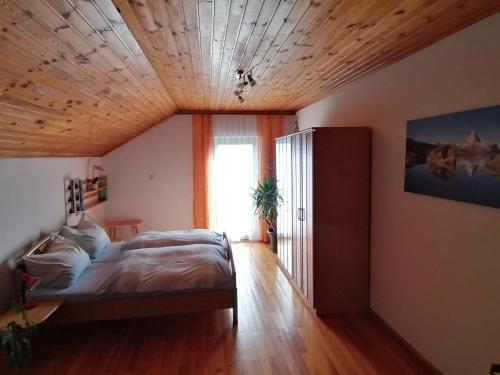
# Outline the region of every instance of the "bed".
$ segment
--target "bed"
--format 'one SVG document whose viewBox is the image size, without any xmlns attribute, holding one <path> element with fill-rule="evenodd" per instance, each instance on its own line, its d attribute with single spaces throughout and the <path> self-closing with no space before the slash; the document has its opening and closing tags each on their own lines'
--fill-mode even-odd
<svg viewBox="0 0 500 375">
<path fill-rule="evenodd" d="M 52 316 L 51 321 L 61 323 L 97 321 L 197 312 L 231 308 L 233 312 L 233 325 L 237 325 L 238 317 L 236 275 L 231 244 L 226 234 L 219 234 L 209 231 L 177 231 L 173 232 L 146 232 L 138 235 L 126 243 L 110 243 L 80 276 L 75 283 L 64 289 L 55 289 L 42 286 L 26 293 L 27 301 L 64 300 L 63 304 Z M 46 237 L 22 257 L 28 257 L 33 254 L 37 254 L 50 239 Z"/>
</svg>

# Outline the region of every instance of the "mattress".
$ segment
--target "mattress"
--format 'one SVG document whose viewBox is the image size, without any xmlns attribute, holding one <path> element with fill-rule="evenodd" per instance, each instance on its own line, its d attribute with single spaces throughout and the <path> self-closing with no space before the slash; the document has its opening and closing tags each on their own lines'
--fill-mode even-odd
<svg viewBox="0 0 500 375">
<path fill-rule="evenodd" d="M 57 289 L 40 286 L 33 290 L 25 292 L 27 301 L 46 300 L 63 300 L 67 301 L 92 300 L 99 298 L 95 293 L 102 284 L 116 273 L 119 268 L 119 263 L 104 263 L 93 263 L 83 272 L 75 283 L 64 289 Z"/>
<path fill-rule="evenodd" d="M 192 245 L 167 247 L 150 249 L 140 249 L 123 252 L 118 262 L 93 262 L 82 274 L 77 281 L 68 288 L 62 289 L 40 287 L 26 293 L 27 300 L 54 300 L 79 301 L 154 295 L 213 290 L 229 290 L 235 287 L 226 255 L 226 249 L 220 246 L 194 244 Z M 107 249 L 102 259 L 116 257 L 118 245 Z"/>
</svg>

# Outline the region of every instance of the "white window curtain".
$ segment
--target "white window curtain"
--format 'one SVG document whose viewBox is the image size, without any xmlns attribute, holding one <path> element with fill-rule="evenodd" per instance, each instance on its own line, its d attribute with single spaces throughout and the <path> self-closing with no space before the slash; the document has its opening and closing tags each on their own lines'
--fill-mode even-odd
<svg viewBox="0 0 500 375">
<path fill-rule="evenodd" d="M 213 183 L 212 206 L 212 221 L 216 230 L 226 231 L 233 240 L 259 240 L 259 227 L 257 218 L 254 214 L 253 202 L 250 195 L 252 190 L 256 185 L 258 174 L 258 151 L 257 120 L 256 116 L 242 115 L 214 115 L 212 120 L 214 139 L 214 158 L 212 174 Z"/>
</svg>

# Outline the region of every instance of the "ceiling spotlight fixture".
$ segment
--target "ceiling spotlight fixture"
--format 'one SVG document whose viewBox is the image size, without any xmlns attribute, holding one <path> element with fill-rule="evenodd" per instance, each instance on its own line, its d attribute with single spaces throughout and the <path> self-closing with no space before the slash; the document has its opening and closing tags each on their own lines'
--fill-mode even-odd
<svg viewBox="0 0 500 375">
<path fill-rule="evenodd" d="M 252 73 L 251 72 L 247 75 L 248 82 L 252 88 L 254 86 L 257 84 L 256 80 L 252 77 Z"/>
<path fill-rule="evenodd" d="M 238 78 L 238 82 L 236 85 L 236 90 L 233 92 L 240 102 L 240 103 L 244 103 L 244 99 L 242 95 L 247 86 L 254 87 L 257 83 L 253 76 L 253 67 L 246 71 L 241 68 L 236 69 L 236 77 Z"/>
<path fill-rule="evenodd" d="M 242 90 L 247 86 L 248 82 L 245 80 L 240 82 L 235 86 L 239 89 Z"/>
</svg>

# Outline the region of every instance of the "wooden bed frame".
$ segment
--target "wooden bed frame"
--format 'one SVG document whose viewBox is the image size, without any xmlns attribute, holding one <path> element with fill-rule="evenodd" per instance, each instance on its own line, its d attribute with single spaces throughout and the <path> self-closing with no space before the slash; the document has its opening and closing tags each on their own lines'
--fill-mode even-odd
<svg viewBox="0 0 500 375">
<path fill-rule="evenodd" d="M 87 301 L 65 301 L 51 317 L 49 322 L 58 323 L 67 323 L 122 319 L 199 312 L 233 308 L 233 327 L 238 324 L 238 307 L 237 298 L 236 275 L 231 243 L 225 232 L 223 237 L 227 245 L 230 270 L 234 285 L 234 290 L 219 290 L 188 292 L 171 293 L 160 295 L 142 296 L 91 300 Z M 46 237 L 18 259 L 18 263 L 22 268 L 22 257 L 36 253 L 43 245 L 49 241 L 50 237 Z"/>
</svg>

